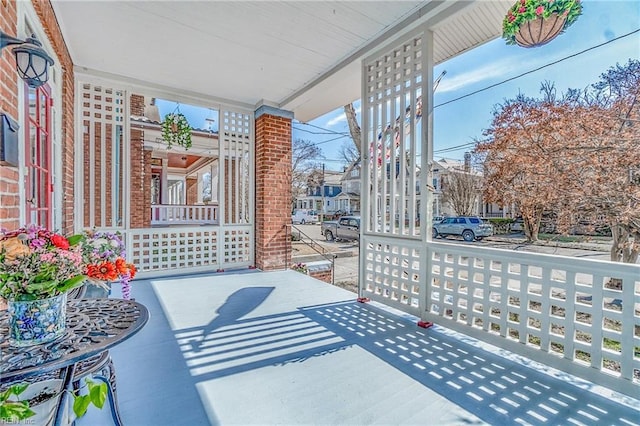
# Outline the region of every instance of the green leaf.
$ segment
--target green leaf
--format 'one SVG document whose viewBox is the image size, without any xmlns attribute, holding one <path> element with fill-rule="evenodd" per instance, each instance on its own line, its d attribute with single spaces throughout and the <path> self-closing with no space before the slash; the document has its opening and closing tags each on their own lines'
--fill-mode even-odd
<svg viewBox="0 0 640 426">
<path fill-rule="evenodd" d="M 35 414 L 35 412 L 29 408 L 28 402 L 24 401 L 4 401 L 0 406 L 0 419 L 4 420 L 13 421 L 17 421 L 29 418 Z"/>
<path fill-rule="evenodd" d="M 73 411 L 77 417 L 83 417 L 86 412 L 91 401 L 89 395 L 75 396 L 74 394 L 74 398 Z"/>
<path fill-rule="evenodd" d="M 106 400 L 107 394 L 107 384 L 103 382 L 99 384 L 95 384 L 94 382 L 88 381 L 89 390 L 89 394 L 91 398 L 91 401 L 97 408 L 102 409 Z"/>
<path fill-rule="evenodd" d="M 62 283 L 62 285 L 57 289 L 62 293 L 68 291 L 74 288 L 79 286 L 86 280 L 86 276 L 82 275 L 79 275 L 68 279 Z"/>
<path fill-rule="evenodd" d="M 80 243 L 84 238 L 85 237 L 81 234 L 77 234 L 69 237 L 67 239 L 70 245 L 70 246 L 74 246 Z"/>
</svg>

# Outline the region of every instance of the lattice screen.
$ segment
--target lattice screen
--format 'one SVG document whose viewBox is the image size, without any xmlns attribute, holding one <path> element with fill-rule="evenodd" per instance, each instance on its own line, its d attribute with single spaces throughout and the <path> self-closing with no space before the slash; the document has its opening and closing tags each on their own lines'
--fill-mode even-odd
<svg viewBox="0 0 640 426">
<path fill-rule="evenodd" d="M 224 227 L 224 242 L 222 258 L 223 265 L 238 266 L 245 264 L 251 264 L 252 254 L 252 227 Z"/>
<path fill-rule="evenodd" d="M 428 312 L 436 317 L 436 321 L 444 319 L 489 333 L 592 368 L 628 380 L 640 381 L 640 280 L 637 266 L 602 262 L 594 268 L 593 261 L 565 258 L 560 261 L 554 258 L 519 253 L 515 254 L 485 248 L 455 247 L 449 244 L 438 243 L 429 246 L 429 262 L 433 265 L 426 279 L 430 279 Z"/>
<path fill-rule="evenodd" d="M 362 252 L 364 267 L 364 275 L 361 279 L 362 285 L 361 293 L 362 295 L 409 313 L 420 316 L 420 282 L 424 282 L 425 276 L 424 271 L 421 272 L 421 249 L 419 243 L 410 244 L 406 241 L 395 241 L 391 238 L 380 239 L 368 238 Z"/>
<path fill-rule="evenodd" d="M 245 224 L 253 222 L 253 183 L 254 174 L 253 165 L 254 131 L 254 121 L 253 114 L 222 109 L 220 113 L 220 128 L 221 156 L 224 160 L 221 165 L 221 172 L 224 177 L 221 181 L 220 193 L 224 194 L 220 201 L 224 202 L 224 224 Z"/>
<path fill-rule="evenodd" d="M 81 196 L 83 200 L 83 228 L 99 227 L 120 228 L 124 226 L 124 200 L 125 152 L 125 139 L 123 130 L 125 113 L 125 95 L 123 91 L 85 83 L 78 85 L 80 100 L 80 111 L 83 129 L 83 187 Z"/>
<path fill-rule="evenodd" d="M 432 45 L 432 34 L 419 28 L 394 46 L 383 49 L 363 61 L 363 137 L 361 149 L 364 157 L 362 168 L 362 253 L 360 273 L 360 295 L 419 316 L 425 295 L 426 254 L 425 236 L 420 233 L 420 211 L 426 211 L 421 202 L 420 181 L 428 178 L 426 171 L 427 133 L 430 124 L 422 119 L 423 95 L 425 107 L 429 96 L 427 83 L 432 77 L 428 51 Z"/>
<path fill-rule="evenodd" d="M 130 259 L 141 272 L 146 272 L 163 270 L 193 268 L 218 265 L 217 255 L 219 248 L 218 229 L 204 228 L 200 227 L 194 229 L 166 228 L 154 230 L 150 229 L 131 230 L 127 232 L 127 252 Z"/>
<path fill-rule="evenodd" d="M 426 178 L 421 173 L 424 137 L 424 126 L 422 118 L 423 90 L 424 84 L 423 71 L 425 67 L 426 46 L 421 33 L 363 63 L 364 88 L 363 127 L 365 136 L 361 150 L 365 158 L 363 191 L 368 192 L 369 203 L 362 208 L 366 211 L 364 229 L 369 232 L 416 237 L 419 233 L 419 212 L 420 194 L 419 181 Z"/>
</svg>

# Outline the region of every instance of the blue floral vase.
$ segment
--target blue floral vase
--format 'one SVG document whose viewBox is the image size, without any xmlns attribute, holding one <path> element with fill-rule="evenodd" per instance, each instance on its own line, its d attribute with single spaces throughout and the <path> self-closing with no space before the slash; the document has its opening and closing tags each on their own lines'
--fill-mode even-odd
<svg viewBox="0 0 640 426">
<path fill-rule="evenodd" d="M 66 312 L 67 292 L 50 298 L 27 301 L 8 301 L 8 311 L 10 318 L 10 345 L 20 347 L 36 345 L 49 342 L 55 340 L 64 333 L 66 325 Z"/>
</svg>

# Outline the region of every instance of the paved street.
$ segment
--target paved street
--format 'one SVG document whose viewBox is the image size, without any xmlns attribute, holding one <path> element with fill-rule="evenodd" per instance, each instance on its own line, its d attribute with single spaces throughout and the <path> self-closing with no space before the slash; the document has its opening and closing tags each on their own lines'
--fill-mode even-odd
<svg viewBox="0 0 640 426">
<path fill-rule="evenodd" d="M 609 245 L 603 244 L 592 244 L 590 249 L 565 247 L 572 244 L 563 243 L 545 242 L 545 245 L 531 244 L 524 243 L 522 234 L 514 234 L 507 236 L 499 236 L 491 237 L 479 242 L 466 243 L 461 238 L 451 237 L 443 239 L 439 238 L 438 242 L 449 242 L 455 244 L 469 244 L 510 250 L 549 254 L 582 258 L 604 260 L 610 260 Z M 320 243 L 330 251 L 351 251 L 353 256 L 337 258 L 335 262 L 335 283 L 357 283 L 359 266 L 358 244 L 353 242 L 327 242 L 320 233 L 320 224 L 314 225 L 294 225 L 311 238 Z"/>
</svg>

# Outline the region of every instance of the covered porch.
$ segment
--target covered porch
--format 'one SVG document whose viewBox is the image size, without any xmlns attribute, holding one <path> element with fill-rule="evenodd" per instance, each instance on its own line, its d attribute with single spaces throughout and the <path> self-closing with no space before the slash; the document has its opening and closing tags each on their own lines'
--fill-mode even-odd
<svg viewBox="0 0 640 426">
<path fill-rule="evenodd" d="M 135 298 L 151 310 L 151 320 L 137 336 L 112 350 L 118 377 L 118 394 L 124 423 L 133 425 L 282 424 L 495 424 L 640 424 L 640 402 L 556 369 L 436 325 L 426 330 L 417 326 L 414 317 L 376 304 L 355 302 L 356 295 L 293 271 L 212 274 L 168 277 L 135 282 Z M 110 425 L 108 410 L 91 410 L 79 425 Z"/>
<path fill-rule="evenodd" d="M 48 49 L 65 60 L 65 69 L 57 67 L 54 91 L 56 119 L 51 132 L 56 135 L 51 226 L 70 232 L 94 227 L 123 233 L 129 259 L 141 270 L 132 295 L 151 310 L 151 321 L 138 336 L 113 350 L 123 420 L 128 424 L 425 424 L 559 424 L 637 424 L 640 411 L 637 396 L 640 371 L 640 267 L 431 242 L 429 227 L 433 199 L 416 172 L 430 173 L 433 159 L 433 65 L 498 36 L 501 19 L 512 1 L 312 3 L 303 14 L 296 2 L 194 2 L 185 7 L 183 2 L 21 2 L 12 10 L 20 33 L 34 28 Z M 363 100 L 363 191 L 359 296 L 373 300 L 371 304 L 355 303 L 356 295 L 285 269 L 290 263 L 291 124 L 293 117 L 305 121 L 362 96 Z M 215 218 L 179 227 L 168 227 L 169 218 L 197 215 L 181 203 L 174 214 L 161 197 L 156 211 L 152 205 L 154 171 L 169 200 L 181 198 L 169 185 L 178 174 L 168 172 L 172 159 L 190 163 L 187 152 L 160 152 L 146 139 L 151 130 L 134 125 L 131 115 L 144 116 L 145 97 L 161 97 L 219 110 L 220 126 L 210 148 L 219 168 L 218 205 L 207 207 Z M 16 200 L 24 205 L 22 168 L 10 172 Z M 17 88 L 11 104 L 17 118 L 27 95 Z M 109 415 L 94 411 L 79 423 L 93 426 Z M 24 208 L 16 207 L 11 223 L 25 220 Z M 427 330 L 416 326 L 417 320 L 436 324 Z M 55 17 L 46 30 L 37 23 Z M 244 273 L 213 273 L 243 268 Z M 252 267 L 279 272 L 250 272 Z M 379 149 L 369 149 L 379 139 Z"/>
</svg>

